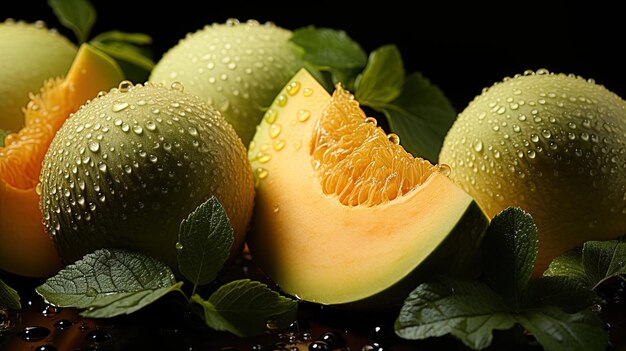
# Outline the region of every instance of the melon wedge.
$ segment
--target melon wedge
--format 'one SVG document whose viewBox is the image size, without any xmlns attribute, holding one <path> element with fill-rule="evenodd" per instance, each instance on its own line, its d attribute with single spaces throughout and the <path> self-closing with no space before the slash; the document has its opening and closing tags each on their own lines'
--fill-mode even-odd
<svg viewBox="0 0 626 351">
<path fill-rule="evenodd" d="M 115 86 L 124 78 L 118 65 L 109 57 L 87 44 L 83 44 L 79 49 L 65 79 L 52 77 L 46 81 L 38 94 L 31 94 L 29 103 L 23 110 L 25 117 L 25 126 L 17 133 L 10 134 L 6 137 L 4 147 L 0 147 L 0 269 L 21 275 L 33 277 L 43 277 L 53 275 L 63 266 L 52 241 L 44 229 L 36 186 L 39 180 L 42 161 L 52 139 L 67 117 L 88 100 L 94 98 L 101 91 L 106 91 Z"/>
<path fill-rule="evenodd" d="M 285 292 L 305 301 L 335 305 L 367 303 L 372 308 L 370 301 L 398 302 L 426 276 L 472 267 L 479 241 L 488 221 L 471 197 L 447 178 L 450 169 L 412 156 L 401 147 L 395 134 L 386 134 L 371 118 L 367 118 L 352 95 L 338 86 L 332 97 L 304 68 L 297 73 L 280 93 L 266 113 L 248 149 L 257 188 L 256 204 L 248 244 L 255 260 L 261 268 Z"/>
</svg>

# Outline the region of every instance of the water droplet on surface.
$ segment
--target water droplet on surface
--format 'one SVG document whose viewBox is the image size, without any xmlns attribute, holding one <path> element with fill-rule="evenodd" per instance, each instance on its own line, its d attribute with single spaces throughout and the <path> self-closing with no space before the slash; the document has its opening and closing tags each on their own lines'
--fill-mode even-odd
<svg viewBox="0 0 626 351">
<path fill-rule="evenodd" d="M 71 327 L 73 323 L 70 320 L 66 319 L 63 319 L 59 320 L 54 323 L 54 327 L 55 327 L 62 330 Z"/>
<path fill-rule="evenodd" d="M 171 86 L 170 86 L 172 90 L 180 91 L 180 92 L 184 91 L 184 87 L 182 83 L 178 81 L 173 81 L 175 82 L 172 82 Z"/>
<path fill-rule="evenodd" d="M 452 170 L 450 166 L 448 164 L 442 163 L 437 165 L 437 168 L 440 173 L 445 176 L 449 176 L 450 175 Z"/>
<path fill-rule="evenodd" d="M 95 343 L 98 342 L 105 342 L 111 339 L 112 335 L 107 331 L 105 330 L 98 329 L 91 331 L 86 334 L 85 339 L 89 342 Z"/>
<path fill-rule="evenodd" d="M 477 140 L 474 144 L 474 150 L 477 152 L 481 152 L 483 149 L 483 144 L 481 140 Z"/>
<path fill-rule="evenodd" d="M 276 138 L 280 135 L 281 131 L 281 126 L 278 124 L 273 124 L 270 126 L 269 133 L 270 137 L 272 138 Z"/>
<path fill-rule="evenodd" d="M 118 90 L 123 93 L 125 93 L 132 89 L 133 87 L 133 83 L 127 80 L 124 80 L 120 82 L 118 86 Z"/>
<path fill-rule="evenodd" d="M 268 178 L 267 177 L 269 173 L 266 169 L 259 167 L 260 168 L 255 169 L 255 174 L 257 178 L 262 179 Z"/>
<path fill-rule="evenodd" d="M 183 248 L 183 244 L 181 242 L 177 242 L 175 246 L 176 249 L 178 250 L 182 250 Z"/>
<path fill-rule="evenodd" d="M 39 326 L 27 326 L 21 330 L 16 333 L 16 336 L 21 339 L 28 342 L 33 342 L 40 341 L 46 338 L 51 332 L 48 328 L 43 327 Z"/>
<path fill-rule="evenodd" d="M 287 93 L 292 96 L 294 96 L 299 91 L 301 84 L 301 83 L 297 81 L 294 81 L 290 83 L 287 88 Z"/>
<path fill-rule="evenodd" d="M 278 151 L 282 150 L 285 146 L 286 145 L 286 141 L 283 139 L 277 139 L 279 140 L 275 140 L 272 147 L 273 147 L 274 150 Z"/>
<path fill-rule="evenodd" d="M 90 141 L 88 147 L 90 151 L 94 152 L 98 152 L 100 148 L 100 144 L 96 141 Z"/>
<path fill-rule="evenodd" d="M 387 136 L 389 141 L 394 144 L 397 145 L 401 144 L 400 143 L 400 138 L 397 134 L 393 133 L 389 133 Z"/>
<path fill-rule="evenodd" d="M 377 119 L 373 117 L 369 117 L 365 118 L 364 122 L 366 123 L 370 123 L 374 125 L 375 126 L 377 126 Z"/>
<path fill-rule="evenodd" d="M 277 104 L 282 107 L 284 107 L 287 103 L 287 97 L 283 94 L 279 94 L 277 98 Z"/>
<path fill-rule="evenodd" d="M 142 126 L 138 125 L 134 125 L 133 128 L 133 132 L 138 135 L 141 135 L 143 133 L 143 129 Z"/>
<path fill-rule="evenodd" d="M 114 112 L 119 112 L 129 107 L 129 104 L 126 102 L 118 102 L 114 104 L 113 103 L 112 110 Z"/>
<path fill-rule="evenodd" d="M 298 111 L 297 118 L 299 122 L 303 122 L 307 121 L 310 117 L 311 115 L 310 111 L 305 109 L 302 109 Z"/>
<path fill-rule="evenodd" d="M 268 109 L 265 114 L 264 116 L 264 120 L 269 124 L 273 124 L 275 122 L 278 115 L 278 114 L 275 110 L 271 109 Z"/>
</svg>

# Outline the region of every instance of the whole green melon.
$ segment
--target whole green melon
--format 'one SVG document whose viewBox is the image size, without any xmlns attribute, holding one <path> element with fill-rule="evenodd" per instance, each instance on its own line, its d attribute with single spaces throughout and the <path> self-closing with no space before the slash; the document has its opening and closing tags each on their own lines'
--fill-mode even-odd
<svg viewBox="0 0 626 351">
<path fill-rule="evenodd" d="M 535 273 L 540 273 L 554 257 L 588 240 L 604 240 L 626 234 L 626 103 L 622 98 L 595 82 L 573 75 L 553 74 L 542 68 L 536 72 L 529 71 L 494 85 L 475 98 L 459 116 L 446 137 L 440 155 L 440 162 L 449 164 L 452 169 L 451 177 L 475 198 L 484 211 L 491 217 L 510 205 L 521 207 L 532 215 L 538 227 L 539 251 Z"/>
<path fill-rule="evenodd" d="M 23 125 L 23 119 L 22 108 L 29 102 L 29 92 L 37 93 L 42 85 L 44 80 L 65 75 L 70 66 L 77 51 L 76 47 L 64 37 L 48 29 L 40 22 L 33 24 L 8 20 L 0 24 L 0 129 L 18 131 Z"/>
<path fill-rule="evenodd" d="M 232 125 L 246 147 L 251 140 L 266 108 L 270 105 L 278 92 L 301 66 L 301 61 L 293 51 L 288 41 L 292 33 L 271 23 L 261 24 L 256 21 L 248 21 L 244 23 L 232 19 L 223 24 L 214 24 L 188 35 L 166 53 L 155 67 L 149 81 L 170 84 L 176 81 L 183 83 L 187 91 L 200 97 L 217 108 Z"/>
<path fill-rule="evenodd" d="M 195 96 L 184 92 L 180 84 L 175 84 L 171 88 L 149 83 L 134 86 L 125 80 L 120 86 L 86 104 L 68 119 L 56 134 L 44 158 L 40 179 L 41 203 L 44 224 L 65 263 L 70 263 L 97 249 L 104 248 L 124 248 L 143 252 L 160 259 L 176 269 L 176 244 L 181 220 L 212 195 L 220 201 L 229 217 L 234 230 L 233 256 L 241 249 L 252 212 L 254 196 L 253 178 L 245 148 L 230 125 L 222 117 L 219 112 Z"/>
</svg>

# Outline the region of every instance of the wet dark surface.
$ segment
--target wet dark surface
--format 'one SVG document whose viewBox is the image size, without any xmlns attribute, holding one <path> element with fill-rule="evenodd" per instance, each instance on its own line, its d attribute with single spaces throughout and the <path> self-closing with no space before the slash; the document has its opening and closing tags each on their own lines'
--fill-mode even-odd
<svg viewBox="0 0 626 351">
<path fill-rule="evenodd" d="M 0 350 L 36 350 L 40 351 L 71 350 L 174 350 L 264 351 L 269 350 L 288 351 L 305 350 L 397 351 L 420 350 L 467 350 L 462 343 L 451 337 L 445 337 L 420 341 L 408 341 L 398 338 L 392 328 L 397 312 L 382 313 L 350 312 L 307 303 L 300 303 L 298 320 L 286 329 L 275 329 L 270 324 L 264 334 L 256 337 L 243 339 L 229 333 L 214 331 L 208 328 L 194 315 L 180 307 L 180 301 L 168 296 L 131 315 L 99 320 L 82 318 L 75 309 L 51 307 L 34 293 L 34 288 L 44 282 L 0 274 L 0 278 L 20 291 L 23 307 L 22 311 L 0 310 Z M 601 288 L 600 293 L 607 302 L 599 308 L 612 339 L 606 350 L 626 350 L 626 281 L 616 277 Z M 532 338 L 518 329 L 496 333 L 491 350 L 541 350 Z M 226 274 L 225 280 L 240 278 L 252 278 L 269 283 L 249 260 L 240 260 Z"/>
</svg>

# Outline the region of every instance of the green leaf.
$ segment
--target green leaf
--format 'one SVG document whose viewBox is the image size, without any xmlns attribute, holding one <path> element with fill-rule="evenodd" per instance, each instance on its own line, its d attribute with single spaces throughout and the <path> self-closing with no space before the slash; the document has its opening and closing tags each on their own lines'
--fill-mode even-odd
<svg viewBox="0 0 626 351">
<path fill-rule="evenodd" d="M 0 309 L 8 308 L 11 309 L 21 309 L 20 299 L 19 295 L 16 290 L 7 285 L 1 278 L 0 281 Z"/>
<path fill-rule="evenodd" d="M 110 317 L 121 314 L 134 312 L 159 298 L 169 291 L 177 290 L 180 285 L 176 283 L 174 276 L 170 268 L 157 259 L 138 253 L 116 249 L 102 249 L 86 255 L 80 260 L 68 266 L 35 290 L 45 299 L 58 307 L 71 307 L 93 309 L 84 312 L 88 315 L 96 315 L 100 317 Z"/>
<path fill-rule="evenodd" d="M 483 259 L 482 269 L 487 283 L 500 295 L 507 298 L 512 305 L 517 306 L 530 279 L 537 255 L 537 244 L 536 227 L 530 215 L 518 208 L 508 207 L 493 218 L 486 232 L 481 248 Z"/>
<path fill-rule="evenodd" d="M 297 301 L 282 296 L 270 289 L 266 285 L 258 282 L 245 279 L 231 282 L 222 286 L 206 300 L 197 295 L 193 295 L 191 300 L 203 307 L 203 316 L 207 325 L 213 329 L 227 331 L 242 337 L 257 335 L 266 331 L 268 322 L 270 322 L 280 329 L 286 327 L 296 319 Z"/>
<path fill-rule="evenodd" d="M 541 279 L 531 280 L 524 294 L 522 305 L 529 308 L 548 306 L 555 306 L 569 313 L 580 311 L 594 304 L 600 302 L 598 295 L 591 290 L 587 285 L 578 280 L 563 276 L 544 276 Z"/>
<path fill-rule="evenodd" d="M 3 147 L 4 145 L 4 141 L 7 135 L 11 134 L 11 132 L 0 129 L 0 147 Z"/>
<path fill-rule="evenodd" d="M 194 290 L 196 285 L 204 285 L 213 281 L 228 258 L 234 240 L 233 231 L 228 216 L 216 197 L 212 196 L 206 201 L 200 205 L 185 219 L 180 223 L 179 236 L 177 247 L 177 256 L 179 268 L 184 277 L 194 284 Z"/>
<path fill-rule="evenodd" d="M 95 22 L 97 17 L 95 9 L 88 0 L 48 0 L 48 4 L 52 9 L 62 25 L 73 31 L 79 43 L 84 43 L 89 36 L 91 29 Z"/>
<path fill-rule="evenodd" d="M 594 289 L 608 279 L 621 274 L 626 274 L 626 242 L 619 240 L 613 240 L 609 241 L 589 241 L 584 244 L 582 254 L 582 263 L 586 274 L 589 280 L 590 284 Z"/>
<path fill-rule="evenodd" d="M 566 276 L 568 277 L 590 285 L 582 264 L 582 248 L 577 248 L 567 252 L 564 254 L 552 260 L 548 268 L 544 271 L 543 276 Z"/>
<path fill-rule="evenodd" d="M 149 71 L 153 68 L 155 64 L 153 60 L 147 55 L 145 51 L 130 43 L 117 41 L 108 41 L 104 42 L 100 41 L 95 41 L 90 43 L 95 47 L 101 50 L 113 58 L 130 63 L 143 69 Z"/>
<path fill-rule="evenodd" d="M 108 318 L 119 315 L 132 313 L 152 303 L 172 291 L 180 291 L 184 282 L 179 282 L 169 287 L 164 287 L 152 290 L 144 290 L 126 293 L 118 293 L 106 296 L 96 300 L 88 309 L 80 313 L 82 316 L 90 318 Z"/>
<path fill-rule="evenodd" d="M 355 98 L 362 104 L 377 109 L 379 109 L 398 97 L 402 91 L 405 75 L 401 53 L 395 45 L 385 45 L 372 52 L 369 56 L 367 64 L 361 74 L 356 78 L 355 87 Z"/>
<path fill-rule="evenodd" d="M 399 135 L 403 147 L 414 155 L 436 162 L 445 136 L 456 118 L 456 112 L 449 101 L 438 87 L 432 84 L 419 73 L 412 73 L 405 78 L 402 92 L 397 98 L 387 105 L 379 107 L 387 118 L 391 131 Z"/>
<path fill-rule="evenodd" d="M 530 331 L 546 351 L 562 351 L 577 350 L 596 351 L 606 350 L 608 341 L 608 336 L 603 327 L 603 324 L 598 315 L 586 310 L 572 314 L 568 314 L 555 307 L 544 307 L 540 309 L 528 311 L 522 316 L 520 316 L 519 321 L 523 327 Z"/>
<path fill-rule="evenodd" d="M 290 41 L 302 50 L 303 59 L 307 62 L 318 68 L 325 70 L 338 69 L 359 69 L 365 66 L 368 57 L 359 44 L 351 39 L 344 31 L 325 28 L 315 28 L 314 25 L 294 30 Z"/>
<path fill-rule="evenodd" d="M 396 334 L 405 339 L 422 339 L 450 334 L 458 338 L 467 346 L 474 349 L 483 349 L 490 345 L 493 337 L 493 330 L 505 330 L 513 327 L 516 321 L 510 314 L 510 310 L 498 295 L 486 285 L 477 281 L 467 281 L 447 279 L 438 282 L 430 282 L 419 285 L 409 296 L 405 301 L 395 325 Z"/>
<path fill-rule="evenodd" d="M 149 35 L 142 33 L 129 33 L 115 30 L 101 33 L 94 37 L 90 42 L 123 42 L 138 45 L 148 45 L 152 43 L 152 39 Z"/>
</svg>

